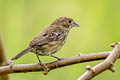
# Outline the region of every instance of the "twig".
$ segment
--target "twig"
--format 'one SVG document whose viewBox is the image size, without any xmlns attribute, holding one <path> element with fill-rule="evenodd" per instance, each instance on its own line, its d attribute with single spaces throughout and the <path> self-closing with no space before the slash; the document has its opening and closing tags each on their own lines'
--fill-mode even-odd
<svg viewBox="0 0 120 80">
<path fill-rule="evenodd" d="M 78 63 L 87 62 L 91 61 L 102 60 L 106 58 L 111 52 L 112 51 L 107 51 L 105 52 L 93 53 L 84 55 L 80 55 L 69 58 L 64 59 L 58 62 L 54 61 L 54 62 L 47 63 L 45 64 L 50 70 L 62 67 L 67 66 Z M 9 65 L 7 66 L 0 67 L 0 75 L 4 74 L 17 73 L 29 72 L 38 71 L 43 71 L 43 66 L 41 66 L 38 64 L 19 64 L 17 65 L 13 65 L 11 69 Z M 56 65 L 57 63 L 57 67 Z"/>
<path fill-rule="evenodd" d="M 0 36 L 0 66 L 6 65 L 7 63 L 7 62 L 4 49 L 1 38 Z M 9 76 L 6 74 L 4 75 L 0 75 L 0 80 L 9 80 Z"/>
<path fill-rule="evenodd" d="M 97 75 L 106 70 L 109 69 L 113 72 L 115 71 L 114 64 L 113 66 L 114 63 L 120 55 L 120 43 L 116 43 L 111 45 L 113 48 L 114 46 L 114 48 L 110 55 L 102 62 L 98 64 L 92 68 L 89 66 L 87 67 L 87 71 L 81 76 L 76 80 L 90 80 Z"/>
</svg>

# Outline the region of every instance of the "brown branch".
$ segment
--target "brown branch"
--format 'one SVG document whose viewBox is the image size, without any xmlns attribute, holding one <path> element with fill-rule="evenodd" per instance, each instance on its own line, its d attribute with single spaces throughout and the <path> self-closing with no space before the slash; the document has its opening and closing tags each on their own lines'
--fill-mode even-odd
<svg viewBox="0 0 120 80">
<path fill-rule="evenodd" d="M 87 66 L 87 71 L 81 76 L 77 80 L 91 80 L 91 79 L 102 72 L 108 69 L 110 69 L 113 72 L 115 71 L 115 69 L 113 65 L 115 61 L 118 59 L 119 56 L 120 56 L 120 43 L 115 43 L 115 44 L 112 44 L 112 47 L 114 47 L 113 51 L 111 53 L 104 61 L 98 64 L 92 68 L 90 66 Z M 114 46 L 115 46 L 115 47 Z"/>
<path fill-rule="evenodd" d="M 4 49 L 1 38 L 0 36 L 0 66 L 6 65 L 7 63 L 7 62 Z M 0 75 L 0 80 L 9 80 L 9 76 L 6 74 L 4 75 Z"/>
<path fill-rule="evenodd" d="M 101 60 L 105 59 L 111 52 L 112 51 L 108 51 L 104 52 L 94 53 L 84 55 L 80 55 L 69 58 L 64 59 L 60 61 L 59 62 L 59 63 L 55 61 L 53 62 L 47 63 L 44 65 L 48 67 L 47 68 L 51 69 L 50 70 L 66 66 L 79 63 L 92 61 Z M 13 65 L 11 69 L 9 65 L 7 66 L 0 67 L 0 75 L 4 74 L 17 73 L 29 72 L 38 71 L 43 71 L 44 69 L 42 68 L 44 67 L 37 64 L 20 64 L 16 65 Z M 56 65 L 57 63 L 57 67 Z"/>
</svg>

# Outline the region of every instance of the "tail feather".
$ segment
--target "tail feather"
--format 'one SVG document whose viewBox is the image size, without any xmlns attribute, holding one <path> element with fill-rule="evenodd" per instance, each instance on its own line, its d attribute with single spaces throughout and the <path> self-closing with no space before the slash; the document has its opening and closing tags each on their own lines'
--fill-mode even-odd
<svg viewBox="0 0 120 80">
<path fill-rule="evenodd" d="M 33 48 L 29 47 L 27 48 L 21 52 L 13 58 L 10 60 L 15 60 L 19 58 L 30 51 L 31 51 L 31 49 Z"/>
</svg>

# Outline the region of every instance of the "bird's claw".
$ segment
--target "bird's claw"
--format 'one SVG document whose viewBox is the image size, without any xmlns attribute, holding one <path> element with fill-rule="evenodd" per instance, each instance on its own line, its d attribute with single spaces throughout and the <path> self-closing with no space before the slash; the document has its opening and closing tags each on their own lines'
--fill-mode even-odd
<svg viewBox="0 0 120 80">
<path fill-rule="evenodd" d="M 38 65 L 44 65 L 44 63 L 40 62 L 39 61 Z"/>
<path fill-rule="evenodd" d="M 56 67 L 58 68 L 59 61 L 65 59 L 63 58 L 57 58 L 58 61 L 56 63 Z"/>
<path fill-rule="evenodd" d="M 42 66 L 43 70 L 44 70 L 43 74 L 46 75 L 47 75 L 47 74 L 50 70 L 44 63 L 40 62 L 39 61 L 38 65 Z"/>
</svg>

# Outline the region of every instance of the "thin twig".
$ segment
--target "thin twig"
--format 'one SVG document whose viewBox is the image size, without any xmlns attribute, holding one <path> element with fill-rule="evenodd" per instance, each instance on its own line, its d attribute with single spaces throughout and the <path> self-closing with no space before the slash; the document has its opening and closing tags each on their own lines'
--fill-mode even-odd
<svg viewBox="0 0 120 80">
<path fill-rule="evenodd" d="M 92 68 L 90 66 L 87 66 L 87 71 L 81 76 L 77 80 L 90 80 L 97 75 L 106 70 L 109 69 L 113 72 L 115 71 L 114 65 L 113 65 L 115 61 L 118 59 L 119 56 L 120 56 L 120 43 L 115 43 L 115 44 L 112 44 L 112 47 L 114 47 L 113 51 L 111 53 L 104 61 L 98 64 Z M 115 46 L 115 47 L 114 46 Z"/>
<path fill-rule="evenodd" d="M 111 52 L 112 51 L 105 51 L 107 52 L 102 52 L 94 53 L 83 55 L 79 55 L 69 58 L 64 59 L 58 62 L 54 61 L 54 62 L 47 63 L 45 64 L 47 67 L 48 68 L 51 70 L 62 67 L 67 66 L 74 64 L 85 62 L 94 61 L 98 60 L 102 60 L 106 58 Z M 7 66 L 0 67 L 0 75 L 4 74 L 17 73 L 30 72 L 39 71 L 43 71 L 44 70 L 42 65 L 41 67 L 39 64 L 38 64 L 16 64 L 18 65 L 13 65 L 11 69 L 9 65 Z"/>
</svg>

